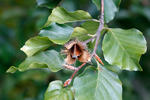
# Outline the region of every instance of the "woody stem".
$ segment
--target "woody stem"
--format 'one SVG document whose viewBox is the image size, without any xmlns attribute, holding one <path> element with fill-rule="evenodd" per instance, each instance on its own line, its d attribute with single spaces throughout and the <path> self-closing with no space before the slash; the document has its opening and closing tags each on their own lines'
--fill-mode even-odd
<svg viewBox="0 0 150 100">
<path fill-rule="evenodd" d="M 75 70 L 70 79 L 72 80 L 75 75 L 86 63 L 84 63 L 78 67 L 77 70 Z"/>
<path fill-rule="evenodd" d="M 84 63 L 78 67 L 74 72 L 70 78 L 66 81 L 65 80 L 64 86 L 68 86 L 71 82 L 75 75 L 86 63 Z"/>
<path fill-rule="evenodd" d="M 96 37 L 97 35 L 96 40 L 96 41 L 92 55 L 92 57 L 96 54 L 97 46 L 98 48 L 98 43 L 100 38 L 101 32 L 104 26 L 104 0 L 101 0 L 101 13 L 99 21 L 100 21 L 98 29 L 96 33 Z"/>
<path fill-rule="evenodd" d="M 104 0 L 101 0 L 101 10 L 100 15 L 101 13 L 99 21 L 99 25 L 98 29 L 96 33 L 96 41 L 93 52 L 91 56 L 92 59 L 93 56 L 97 57 L 96 52 L 98 44 L 100 38 L 101 32 L 104 26 Z M 65 86 L 69 85 L 72 80 L 77 72 L 86 64 L 86 62 L 84 63 L 77 68 L 72 75 L 69 80 L 68 82 L 68 80 L 64 83 L 64 87 Z M 92 38 L 82 43 L 86 43 L 85 44 L 93 40 L 95 37 L 92 37 Z"/>
<path fill-rule="evenodd" d="M 89 39 L 83 42 L 83 44 L 87 44 L 88 43 L 97 37 L 95 36 L 94 36 Z"/>
<path fill-rule="evenodd" d="M 64 65 L 64 68 L 74 71 L 78 69 L 78 68 L 75 67 L 70 65 Z"/>
</svg>

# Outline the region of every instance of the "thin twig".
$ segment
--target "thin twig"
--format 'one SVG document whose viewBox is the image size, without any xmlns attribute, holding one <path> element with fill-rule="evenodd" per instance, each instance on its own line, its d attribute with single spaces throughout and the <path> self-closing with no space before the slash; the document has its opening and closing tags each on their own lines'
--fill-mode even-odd
<svg viewBox="0 0 150 100">
<path fill-rule="evenodd" d="M 96 33 L 97 39 L 96 37 L 96 41 L 93 52 L 91 56 L 92 59 L 93 55 L 97 54 L 96 53 L 97 48 L 98 44 L 100 38 L 101 32 L 104 26 L 104 0 L 101 0 L 101 11 L 100 20 L 99 18 L 100 23 L 98 29 Z"/>
<path fill-rule="evenodd" d="M 88 43 L 97 37 L 95 36 L 94 36 L 89 39 L 83 42 L 83 44 L 87 44 Z"/>
<path fill-rule="evenodd" d="M 71 77 L 64 83 L 64 87 L 68 86 L 71 82 L 75 75 L 86 63 L 87 62 L 84 63 L 77 68 L 77 70 L 75 70 Z"/>
<path fill-rule="evenodd" d="M 99 22 L 100 23 L 98 29 L 96 33 L 96 41 L 93 52 L 91 56 L 91 59 L 94 55 L 98 60 L 99 61 L 101 62 L 96 54 L 96 52 L 98 44 L 100 38 L 101 32 L 104 26 L 104 0 L 101 0 L 101 13 L 100 17 Z M 76 73 L 86 64 L 86 62 L 84 63 L 77 68 L 72 75 L 64 84 L 64 86 L 68 86 L 71 82 Z M 82 43 L 86 43 L 85 44 L 93 40 L 95 37 L 93 37 L 88 40 Z"/>
<path fill-rule="evenodd" d="M 77 69 L 72 75 L 70 79 L 74 79 L 73 78 L 75 75 L 86 63 L 84 63 L 77 68 Z"/>
<path fill-rule="evenodd" d="M 74 71 L 78 70 L 79 69 L 75 67 L 70 65 L 65 64 L 64 67 L 64 68 Z"/>
</svg>

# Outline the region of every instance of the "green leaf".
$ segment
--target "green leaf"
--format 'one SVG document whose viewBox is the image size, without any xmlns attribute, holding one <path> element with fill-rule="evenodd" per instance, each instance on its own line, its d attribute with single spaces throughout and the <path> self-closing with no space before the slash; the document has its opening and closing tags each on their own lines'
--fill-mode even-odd
<svg viewBox="0 0 150 100">
<path fill-rule="evenodd" d="M 78 38 L 78 40 L 83 41 L 88 39 L 94 36 L 96 32 L 99 25 L 99 23 L 94 21 L 86 21 L 88 22 L 83 22 L 85 23 L 81 24 L 81 27 L 75 27 L 73 32 L 71 36 L 71 38 Z"/>
<path fill-rule="evenodd" d="M 44 100 L 74 100 L 73 91 L 72 93 L 71 89 L 67 88 L 63 88 L 63 84 L 62 81 L 57 80 L 52 82 L 51 82 L 48 87 L 44 96 Z"/>
<path fill-rule="evenodd" d="M 75 92 L 75 100 L 122 100 L 122 86 L 121 82 L 118 77 L 118 75 L 110 71 L 103 67 L 101 67 L 101 70 L 97 70 L 93 68 L 95 67 L 91 67 L 89 68 L 88 68 L 79 76 L 75 78 L 73 85 Z"/>
<path fill-rule="evenodd" d="M 107 68 L 109 70 L 118 74 L 122 72 L 122 70 L 118 67 L 117 66 L 108 64 L 109 63 L 104 60 L 102 60 L 105 66 L 105 68 Z M 97 62 L 99 63 L 98 60 Z"/>
<path fill-rule="evenodd" d="M 113 1 L 114 0 L 104 0 L 104 19 L 106 23 L 107 23 L 112 20 L 115 16 L 116 11 L 117 13 L 117 8 Z M 101 0 L 92 0 L 95 5 L 96 5 L 99 10 L 100 10 L 101 4 Z"/>
<path fill-rule="evenodd" d="M 81 27 L 87 30 L 89 34 L 90 34 L 94 35 L 96 32 L 99 26 L 99 22 L 92 21 L 88 21 L 86 22 L 82 24 L 81 23 Z"/>
<path fill-rule="evenodd" d="M 19 71 L 25 71 L 31 69 L 45 68 L 47 68 L 49 67 L 45 64 L 34 63 L 29 66 L 30 67 L 23 68 L 19 66 L 19 67 L 12 66 L 5 72 L 10 73 L 14 73 L 18 70 Z"/>
<path fill-rule="evenodd" d="M 72 22 L 78 21 L 82 21 L 92 19 L 92 18 L 89 13 L 82 10 L 78 10 L 73 12 L 70 12 L 61 7 L 58 7 L 54 9 L 53 10 L 51 14 L 48 18 L 48 20 L 45 25 L 46 26 L 50 25 L 53 21 L 54 22 L 61 24 Z"/>
<path fill-rule="evenodd" d="M 18 68 L 17 68 L 13 66 L 8 69 L 7 72 L 11 72 L 11 73 L 15 72 L 14 69 L 21 71 L 25 71 L 30 69 L 41 68 L 49 68 L 52 72 L 56 72 L 62 69 L 62 65 L 64 64 L 64 60 L 60 54 L 54 50 L 49 50 L 47 51 L 41 52 L 33 56 L 26 58 L 25 61 L 24 61 L 20 64 Z"/>
<path fill-rule="evenodd" d="M 54 23 L 51 24 L 51 25 L 41 30 L 39 34 L 40 36 L 47 37 L 53 42 L 57 44 L 62 44 L 60 45 L 64 44 L 69 41 L 72 31 L 73 33 L 73 28 L 67 25 L 58 24 Z"/>
<path fill-rule="evenodd" d="M 89 35 L 87 30 L 81 27 L 77 27 L 75 28 L 74 29 L 74 30 L 71 36 L 71 38 L 78 38 L 78 40 L 83 41 L 88 39 L 92 37 Z"/>
<path fill-rule="evenodd" d="M 42 52 L 34 56 L 30 57 L 27 58 L 24 62 L 19 65 L 19 67 L 21 70 L 22 71 L 29 69 L 27 68 L 32 68 L 35 66 L 31 65 L 36 63 L 39 64 L 46 64 L 49 69 L 53 72 L 56 72 L 60 70 L 61 68 L 62 70 L 62 66 L 64 62 L 63 58 L 59 55 L 59 53 L 54 50 L 47 50 L 49 51 Z"/>
<path fill-rule="evenodd" d="M 37 5 L 40 7 L 46 7 L 50 9 L 51 9 L 57 6 L 61 0 L 35 0 L 37 1 Z"/>
<path fill-rule="evenodd" d="M 25 52 L 27 56 L 31 56 L 40 51 L 42 51 L 46 49 L 51 45 L 52 45 L 52 43 L 47 37 L 43 37 L 37 36 L 35 37 L 34 37 L 28 40 L 25 44 L 21 49 L 21 50 Z"/>
<path fill-rule="evenodd" d="M 120 69 L 131 70 L 131 71 L 134 70 L 134 71 L 139 70 L 141 71 L 142 69 L 140 65 L 139 66 L 139 62 L 141 55 L 145 53 L 147 48 L 146 45 L 146 41 L 142 33 L 136 29 L 132 29 L 126 30 L 115 28 L 113 29 L 109 28 L 107 34 L 105 34 L 104 39 L 102 44 L 102 48 L 104 55 L 105 60 L 110 64 L 118 66 Z"/>
</svg>

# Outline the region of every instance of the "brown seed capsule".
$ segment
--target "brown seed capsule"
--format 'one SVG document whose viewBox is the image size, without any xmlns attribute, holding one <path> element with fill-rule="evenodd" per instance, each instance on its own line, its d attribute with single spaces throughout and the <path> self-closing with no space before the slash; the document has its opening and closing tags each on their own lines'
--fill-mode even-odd
<svg viewBox="0 0 150 100">
<path fill-rule="evenodd" d="M 65 60 L 67 64 L 74 64 L 76 60 L 79 60 L 81 62 L 86 62 L 90 61 L 90 54 L 87 49 L 86 46 L 87 45 L 85 45 L 81 42 L 77 40 L 73 40 L 75 41 L 71 41 L 66 44 L 65 45 L 66 50 L 65 50 L 67 53 L 66 52 L 67 56 Z"/>
</svg>

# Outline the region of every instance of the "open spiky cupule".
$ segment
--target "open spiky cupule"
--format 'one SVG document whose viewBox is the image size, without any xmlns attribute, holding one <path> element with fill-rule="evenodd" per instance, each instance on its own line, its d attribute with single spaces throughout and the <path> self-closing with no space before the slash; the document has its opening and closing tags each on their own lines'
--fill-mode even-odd
<svg viewBox="0 0 150 100">
<path fill-rule="evenodd" d="M 71 41 L 66 44 L 65 45 L 66 50 L 67 54 L 66 52 L 67 58 L 66 56 L 65 62 L 68 64 L 74 64 L 76 60 L 79 60 L 81 62 L 86 62 L 90 61 L 90 54 L 86 48 L 86 45 L 81 42 L 77 40 L 72 40 L 74 41 Z"/>
<path fill-rule="evenodd" d="M 64 51 L 63 49 L 64 52 L 67 56 L 65 60 L 66 64 L 65 63 L 64 68 L 71 70 L 75 71 L 74 72 L 71 77 L 67 80 L 65 81 L 64 86 L 66 86 L 70 84 L 72 80 L 75 75 L 87 62 L 91 61 L 91 57 L 92 58 L 90 53 L 88 51 L 86 46 L 84 42 L 81 42 L 77 40 L 73 40 L 69 42 L 64 45 L 65 49 Z M 78 67 L 71 66 L 71 64 L 73 64 L 77 61 L 75 60 L 79 60 L 79 61 L 84 63 Z M 94 56 L 98 62 L 99 61 L 102 65 L 103 64 L 101 60 L 97 55 L 96 53 Z"/>
</svg>

